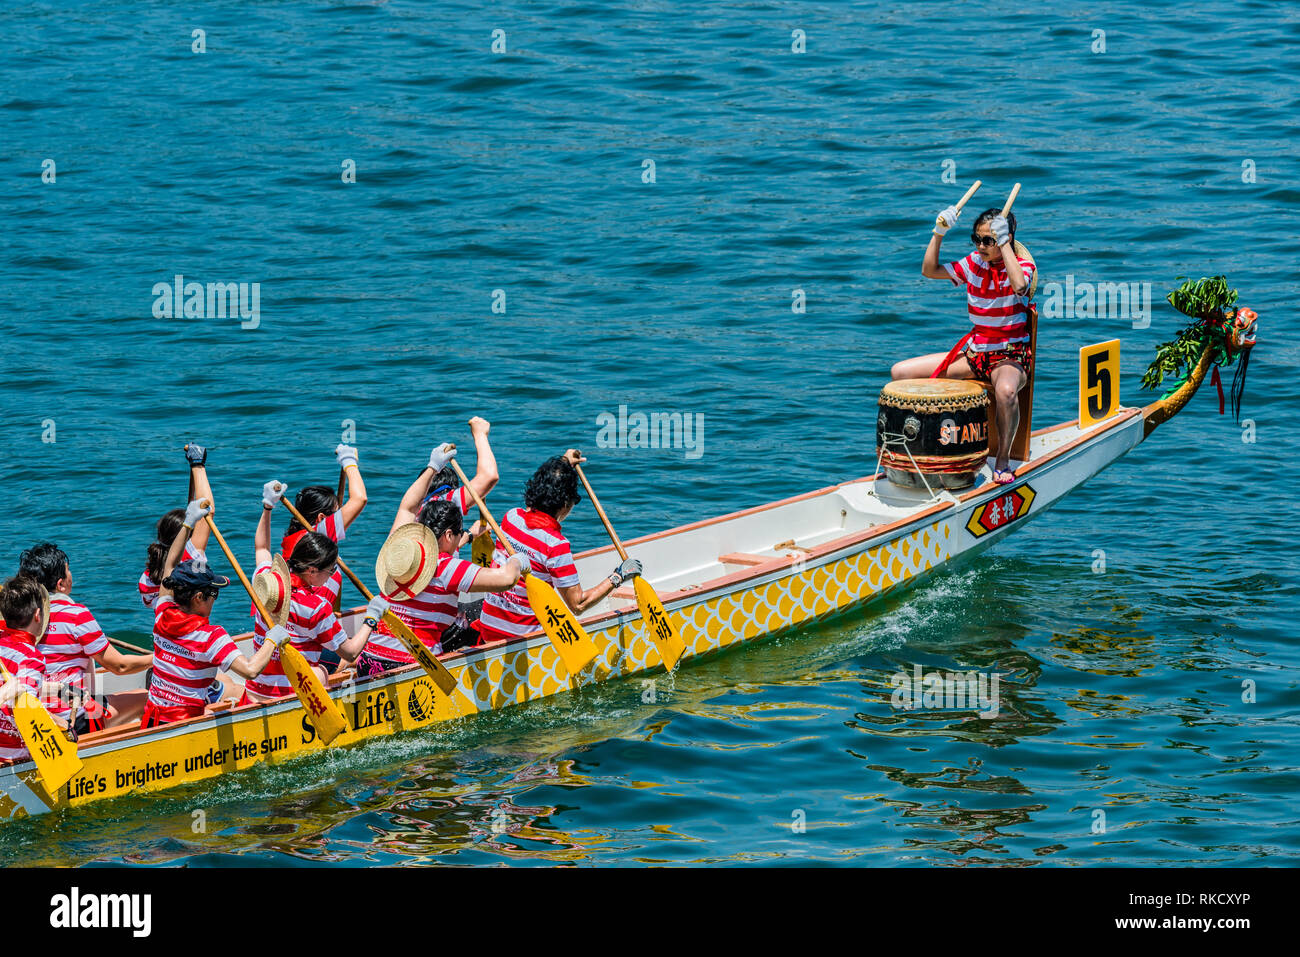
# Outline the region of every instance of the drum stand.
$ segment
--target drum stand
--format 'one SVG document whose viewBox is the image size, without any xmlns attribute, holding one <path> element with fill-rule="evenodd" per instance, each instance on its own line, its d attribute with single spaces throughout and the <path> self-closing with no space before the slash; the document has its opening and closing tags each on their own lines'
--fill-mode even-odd
<svg viewBox="0 0 1300 957">
<path fill-rule="evenodd" d="M 884 449 L 888 448 L 895 449 L 902 449 L 913 466 L 915 473 L 921 480 L 930 496 L 925 505 L 935 504 L 941 501 L 958 501 L 948 489 L 941 488 L 937 491 L 931 486 L 909 449 L 905 436 L 901 433 L 880 432 L 881 447 L 878 453 L 877 465 L 872 487 L 868 494 L 878 498 L 875 487 L 875 481 L 889 481 L 882 469 Z"/>
</svg>

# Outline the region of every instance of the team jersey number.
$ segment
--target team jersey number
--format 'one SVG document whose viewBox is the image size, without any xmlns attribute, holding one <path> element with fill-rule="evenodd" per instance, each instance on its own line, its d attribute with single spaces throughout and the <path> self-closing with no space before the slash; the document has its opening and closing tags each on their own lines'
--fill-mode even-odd
<svg viewBox="0 0 1300 957">
<path fill-rule="evenodd" d="M 1087 346 L 1080 348 L 1079 429 L 1085 429 L 1114 415 L 1119 407 L 1119 392 L 1120 340 L 1116 339 Z"/>
</svg>

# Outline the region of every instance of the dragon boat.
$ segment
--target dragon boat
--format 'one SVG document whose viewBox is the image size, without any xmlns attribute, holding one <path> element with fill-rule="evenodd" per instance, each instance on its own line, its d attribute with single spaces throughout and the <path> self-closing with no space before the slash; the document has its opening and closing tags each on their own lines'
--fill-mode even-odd
<svg viewBox="0 0 1300 957">
<path fill-rule="evenodd" d="M 1219 277 L 1186 284 L 1168 298 L 1195 321 L 1160 348 L 1143 385 L 1156 387 L 1166 375 L 1181 375 L 1181 381 L 1162 398 L 1140 407 L 1121 406 L 1118 395 L 1119 341 L 1100 343 L 1080 349 L 1080 418 L 1034 431 L 1025 420 L 1021 454 L 1013 456 L 1014 483 L 994 484 L 988 458 L 967 490 L 892 482 L 878 466 L 876 474 L 625 542 L 628 553 L 639 559 L 687 647 L 678 665 L 855 611 L 888 594 L 915 586 L 955 560 L 978 554 L 1013 533 L 1141 443 L 1154 429 L 1184 408 L 1211 372 L 1217 385 L 1219 367 L 1238 366 L 1233 394 L 1235 414 L 1257 317 L 1250 310 L 1230 308 L 1237 295 Z M 0 821 L 199 782 L 263 763 L 296 759 L 324 749 L 298 699 L 236 707 L 224 701 L 202 716 L 147 730 L 137 727 L 147 692 L 141 675 L 117 677 L 101 671 L 97 681 L 121 715 L 119 724 L 81 737 L 77 747 L 82 769 L 56 793 L 48 793 L 33 762 L 0 764 Z M 587 669 L 570 675 L 555 647 L 542 632 L 506 643 L 450 653 L 441 659 L 457 683 L 448 697 L 417 664 L 365 680 L 335 675 L 326 688 L 344 712 L 348 726 L 328 747 L 359 745 L 372 737 L 422 730 L 444 722 L 568 692 L 594 683 L 656 672 L 664 667 L 629 587 L 624 585 L 581 617 L 599 652 Z M 575 559 L 582 581 L 598 580 L 612 562 L 613 545 L 581 553 Z M 354 633 L 364 608 L 343 615 L 344 630 Z M 237 637 L 241 652 L 252 655 L 252 634 Z"/>
</svg>

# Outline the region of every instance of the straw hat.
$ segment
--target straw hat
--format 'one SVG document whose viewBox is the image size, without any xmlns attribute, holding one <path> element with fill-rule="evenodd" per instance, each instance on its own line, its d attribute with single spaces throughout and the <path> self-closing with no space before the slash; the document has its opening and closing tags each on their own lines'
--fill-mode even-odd
<svg viewBox="0 0 1300 957">
<path fill-rule="evenodd" d="M 265 608 L 269 619 L 268 626 L 284 626 L 289 618 L 292 598 L 291 575 L 283 555 L 275 554 L 270 565 L 256 572 L 252 580 L 253 593 Z"/>
<path fill-rule="evenodd" d="M 419 523 L 408 523 L 393 531 L 381 549 L 376 562 L 376 579 L 380 592 L 391 599 L 400 600 L 408 599 L 422 592 L 432 579 L 436 571 L 439 551 L 436 537 L 428 527 Z"/>
</svg>

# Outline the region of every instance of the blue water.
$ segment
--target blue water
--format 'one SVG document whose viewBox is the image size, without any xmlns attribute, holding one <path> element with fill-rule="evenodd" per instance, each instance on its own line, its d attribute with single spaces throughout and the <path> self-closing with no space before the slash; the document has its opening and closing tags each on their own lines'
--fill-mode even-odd
<svg viewBox="0 0 1300 957">
<path fill-rule="evenodd" d="M 76 596 L 117 636 L 142 639 L 150 624 L 134 588 L 157 515 L 185 500 L 184 442 L 206 443 L 222 527 L 248 561 L 263 481 L 334 483 L 333 447 L 353 422 L 371 502 L 343 549 L 358 569 L 371 565 L 401 494 L 437 440 L 470 446 L 466 418 L 487 416 L 503 480 L 491 500 L 504 512 L 541 459 L 574 444 L 589 452 L 591 480 L 626 538 L 870 473 L 875 395 L 896 359 L 949 346 L 965 326 L 961 294 L 918 275 L 933 216 L 976 177 L 987 184 L 945 246 L 957 259 L 972 216 L 1021 182 L 1018 237 L 1036 254 L 1043 281 L 1151 282 L 1150 326 L 1122 318 L 1043 318 L 1034 423 L 1048 425 L 1075 416 L 1078 346 L 1121 338 L 1124 402 L 1141 404 L 1140 372 L 1183 320 L 1161 298 L 1179 276 L 1224 273 L 1262 317 L 1241 426 L 1218 415 L 1212 389 L 1116 466 L 995 550 L 871 611 L 687 668 L 649 691 L 636 681 L 148 799 L 120 801 L 0 828 L 0 860 L 26 864 L 291 862 L 515 864 L 675 862 L 1036 865 L 1293 863 L 1297 855 L 1297 581 L 1293 542 L 1294 276 L 1300 191 L 1300 7 L 1262 3 L 1037 5 L 990 3 L 955 16 L 951 4 L 468 4 L 297 4 L 22 4 L 0 10 L 3 389 L 0 400 L 0 560 L 48 538 L 71 554 Z M 1002 674 L 1001 715 L 893 709 L 889 677 L 915 666 Z M 155 318 L 153 287 L 175 277 L 261 285 L 256 329 L 231 318 Z M 619 409 L 703 415 L 701 451 L 598 448 L 597 416 Z M 606 541 L 586 504 L 564 526 L 579 550 Z M 214 616 L 234 631 L 247 624 L 233 599 Z M 807 314 L 791 312 L 793 289 L 805 290 Z"/>
</svg>

